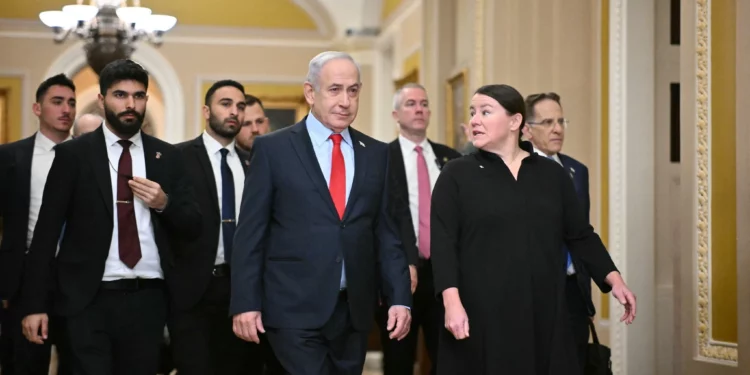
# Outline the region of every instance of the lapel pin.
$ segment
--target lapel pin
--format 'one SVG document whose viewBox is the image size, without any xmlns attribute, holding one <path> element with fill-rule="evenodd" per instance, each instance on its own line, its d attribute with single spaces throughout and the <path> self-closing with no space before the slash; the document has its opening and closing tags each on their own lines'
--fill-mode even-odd
<svg viewBox="0 0 750 375">
<path fill-rule="evenodd" d="M 366 147 L 364 143 L 361 141 L 359 141 L 359 143 L 362 147 Z"/>
<path fill-rule="evenodd" d="M 448 161 L 448 157 L 443 157 L 443 163 L 447 163 Z"/>
<path fill-rule="evenodd" d="M 161 157 L 161 152 L 156 152 L 156 156 L 155 154 L 156 159 L 160 159 Z"/>
<path fill-rule="evenodd" d="M 244 161 L 246 166 L 249 166 L 250 164 L 249 160 L 246 160 Z"/>
<path fill-rule="evenodd" d="M 575 169 L 572 167 L 569 168 L 571 173 L 575 173 Z"/>
<path fill-rule="evenodd" d="M 478 166 L 483 169 L 485 167 L 482 165 Z"/>
</svg>

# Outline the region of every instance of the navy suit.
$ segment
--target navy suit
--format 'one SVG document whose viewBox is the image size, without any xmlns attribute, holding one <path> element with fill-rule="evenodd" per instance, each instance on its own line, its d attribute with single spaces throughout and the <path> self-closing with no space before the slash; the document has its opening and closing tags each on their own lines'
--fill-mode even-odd
<svg viewBox="0 0 750 375">
<path fill-rule="evenodd" d="M 291 374 L 362 373 L 367 337 L 372 325 L 377 298 L 376 272 L 380 272 L 382 292 L 388 304 L 411 306 L 410 281 L 406 258 L 394 226 L 386 211 L 388 146 L 349 127 L 354 157 L 354 175 L 343 218 L 339 218 L 315 152 L 308 128 L 308 117 L 299 123 L 255 139 L 245 186 L 231 262 L 232 278 L 230 315 L 261 310 L 268 338 L 283 367 Z M 345 269 L 346 289 L 341 290 L 342 261 Z"/>
<path fill-rule="evenodd" d="M 591 286 L 592 278 L 581 260 L 571 253 L 572 260 L 576 273 L 568 277 L 566 285 L 566 292 L 570 323 L 578 353 L 579 365 L 583 368 L 586 362 L 587 344 L 589 340 L 589 329 L 588 320 L 595 315 L 596 311 L 592 301 L 592 295 Z M 558 154 L 564 168 L 572 177 L 578 198 L 587 221 L 590 222 L 589 172 L 587 167 L 578 161 L 564 154 Z M 605 284 L 597 286 L 604 291 L 609 291 L 610 287 Z"/>
</svg>

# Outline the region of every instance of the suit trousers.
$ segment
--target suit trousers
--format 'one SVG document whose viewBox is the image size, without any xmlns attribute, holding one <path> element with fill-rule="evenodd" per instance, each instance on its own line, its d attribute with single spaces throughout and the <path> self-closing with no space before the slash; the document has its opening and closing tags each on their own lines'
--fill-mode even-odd
<svg viewBox="0 0 750 375">
<path fill-rule="evenodd" d="M 59 317 L 49 316 L 48 339 L 41 345 L 29 342 L 23 334 L 21 324 L 24 317 L 21 311 L 15 308 L 17 301 L 11 301 L 8 309 L 4 311 L 2 326 L 3 354 L 4 359 L 2 365 L 3 374 L 18 375 L 47 375 L 49 372 L 52 344 L 56 345 L 58 352 L 58 375 L 70 375 L 68 356 L 64 348 L 63 337 Z"/>
<path fill-rule="evenodd" d="M 569 315 L 569 322 L 578 354 L 578 360 L 581 369 L 579 373 L 583 374 L 583 370 L 587 359 L 587 346 L 590 334 L 588 323 L 590 319 L 586 306 L 586 301 L 584 301 L 576 275 L 569 275 L 566 280 L 566 295 Z"/>
<path fill-rule="evenodd" d="M 226 276 L 213 276 L 203 297 L 198 304 L 188 311 L 172 313 L 168 320 L 173 358 L 179 375 L 243 375 L 282 374 L 280 366 L 275 359 L 265 336 L 261 336 L 261 345 L 242 340 L 233 333 L 232 319 L 229 315 L 230 277 Z M 264 363 L 270 369 L 264 373 Z"/>
<path fill-rule="evenodd" d="M 327 322 L 322 328 L 308 330 L 275 328 L 266 326 L 267 336 L 273 349 L 286 374 L 291 375 L 362 375 L 367 347 L 368 332 L 355 331 L 352 327 L 346 290 L 339 293 L 339 298 L 332 314 Z"/>
<path fill-rule="evenodd" d="M 157 373 L 160 357 L 160 349 L 163 339 L 163 331 L 166 323 L 167 305 L 163 280 L 149 280 L 136 284 L 135 280 L 120 280 L 112 282 L 104 282 L 91 304 L 77 315 L 65 317 L 63 324 L 68 341 L 68 348 L 72 362 L 73 375 L 153 375 Z"/>
<path fill-rule="evenodd" d="M 388 307 L 384 306 L 379 307 L 376 317 L 380 330 L 381 342 L 383 349 L 383 361 L 384 375 L 414 375 L 414 365 L 417 355 L 419 331 L 421 326 L 427 351 L 431 364 L 429 373 L 434 375 L 436 371 L 438 340 L 439 334 L 444 325 L 444 308 L 441 302 L 435 297 L 434 288 L 432 266 L 429 260 L 420 259 L 418 270 L 418 283 L 413 297 L 412 318 L 410 333 L 400 341 L 388 338 L 389 332 L 387 331 Z"/>
</svg>

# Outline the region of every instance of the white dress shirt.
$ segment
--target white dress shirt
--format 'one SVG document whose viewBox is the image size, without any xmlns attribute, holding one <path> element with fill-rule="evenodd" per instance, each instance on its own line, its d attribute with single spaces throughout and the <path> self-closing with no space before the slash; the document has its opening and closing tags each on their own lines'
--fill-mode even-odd
<svg viewBox="0 0 750 375">
<path fill-rule="evenodd" d="M 406 138 L 402 135 L 399 135 L 399 141 L 403 157 L 407 183 L 408 190 L 409 206 L 413 225 L 418 245 L 419 237 L 419 198 L 417 166 L 417 152 L 415 149 L 417 144 Z M 425 139 L 418 145 L 422 147 L 422 152 L 426 162 L 430 183 L 430 192 L 434 187 L 440 172 L 437 158 L 428 140 Z"/>
<path fill-rule="evenodd" d="M 221 173 L 221 162 L 222 156 L 220 150 L 225 148 L 229 151 L 227 154 L 227 162 L 231 171 L 233 176 L 235 196 L 235 220 L 238 220 L 243 192 L 244 186 L 244 171 L 241 160 L 237 154 L 234 141 L 224 147 L 216 140 L 204 131 L 202 137 L 209 160 L 210 160 L 216 185 L 219 208 L 219 212 L 222 212 L 222 197 L 223 189 Z M 219 229 L 218 248 L 215 263 L 217 265 L 226 263 L 224 252 L 223 233 L 223 225 L 219 224 Z"/>
<path fill-rule="evenodd" d="M 33 153 L 31 164 L 31 175 L 29 201 L 29 212 L 27 238 L 27 250 L 30 246 L 32 241 L 34 231 L 38 218 L 42 202 L 43 194 L 48 174 L 55 156 L 55 152 L 54 147 L 57 145 L 51 140 L 38 131 L 35 136 Z M 71 139 L 70 135 L 66 140 Z"/>
<path fill-rule="evenodd" d="M 103 281 L 110 281 L 131 278 L 163 278 L 163 273 L 160 263 L 160 258 L 155 240 L 150 209 L 143 201 L 134 196 L 134 208 L 141 251 L 141 259 L 133 269 L 128 268 L 120 259 L 119 252 L 119 236 L 117 194 L 117 170 L 123 149 L 118 142 L 120 138 L 110 131 L 104 123 L 102 126 L 104 134 L 109 162 L 109 167 L 113 200 L 113 231 L 108 256 L 106 260 Z M 133 144 L 129 147 L 132 160 L 132 176 L 147 178 L 146 171 L 145 156 L 141 134 L 140 131 L 129 139 Z"/>
</svg>

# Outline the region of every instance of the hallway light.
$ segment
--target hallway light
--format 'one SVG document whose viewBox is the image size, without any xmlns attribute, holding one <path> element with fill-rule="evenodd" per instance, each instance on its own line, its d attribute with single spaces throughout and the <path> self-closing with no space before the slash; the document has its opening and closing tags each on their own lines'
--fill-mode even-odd
<svg viewBox="0 0 750 375">
<path fill-rule="evenodd" d="M 55 43 L 63 43 L 72 33 L 87 42 L 85 47 L 88 63 L 97 74 L 110 62 L 122 58 L 129 58 L 135 49 L 134 44 L 139 41 L 145 40 L 156 46 L 161 46 L 164 33 L 170 30 L 176 25 L 177 21 L 175 17 L 167 15 L 153 14 L 151 9 L 140 6 L 140 0 L 132 0 L 132 5 L 128 6 L 127 0 L 91 0 L 89 5 L 84 5 L 82 0 L 77 0 L 76 4 L 64 6 L 61 11 L 44 11 L 39 14 L 40 21 L 53 30 Z"/>
</svg>

